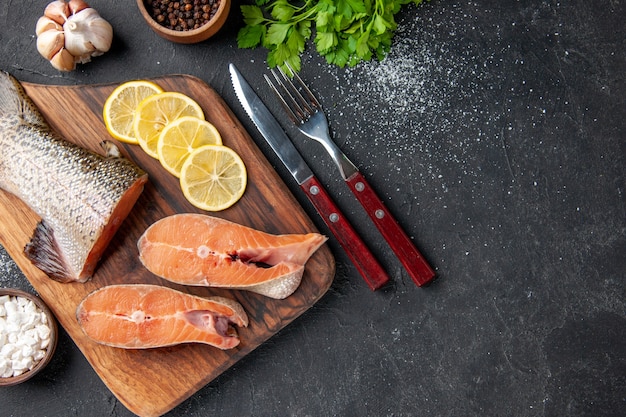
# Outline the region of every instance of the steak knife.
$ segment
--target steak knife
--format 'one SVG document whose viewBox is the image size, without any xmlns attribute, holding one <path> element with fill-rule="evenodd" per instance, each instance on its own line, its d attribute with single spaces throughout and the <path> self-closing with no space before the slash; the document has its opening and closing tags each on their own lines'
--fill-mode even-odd
<svg viewBox="0 0 626 417">
<path fill-rule="evenodd" d="M 389 281 L 389 277 L 373 255 L 315 176 L 275 118 L 232 62 L 229 69 L 233 86 L 240 103 L 261 134 L 286 167 L 343 248 L 371 290 L 377 290 L 383 286 Z"/>
</svg>

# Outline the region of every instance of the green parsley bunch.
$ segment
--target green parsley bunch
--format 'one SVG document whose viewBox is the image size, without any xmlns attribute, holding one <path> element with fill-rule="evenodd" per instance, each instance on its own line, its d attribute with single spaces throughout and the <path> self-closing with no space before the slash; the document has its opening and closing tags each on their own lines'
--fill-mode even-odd
<svg viewBox="0 0 626 417">
<path fill-rule="evenodd" d="M 410 3 L 420 4 L 422 0 L 308 0 L 294 2 L 284 0 L 255 0 L 255 5 L 241 5 L 245 25 L 238 33 L 237 39 L 239 48 L 253 48 L 260 45 L 269 50 L 267 59 L 269 67 L 282 66 L 287 63 L 296 71 L 300 70 L 302 53 L 305 49 L 306 42 L 314 35 L 314 41 L 317 52 L 330 63 L 340 67 L 353 66 L 363 60 L 383 59 L 389 51 L 394 32 L 397 27 L 395 16 L 403 5 Z"/>
</svg>

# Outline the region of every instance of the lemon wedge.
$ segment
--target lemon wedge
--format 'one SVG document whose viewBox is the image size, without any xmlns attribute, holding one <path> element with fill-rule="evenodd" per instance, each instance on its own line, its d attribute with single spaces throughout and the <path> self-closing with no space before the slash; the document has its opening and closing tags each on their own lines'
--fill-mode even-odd
<svg viewBox="0 0 626 417">
<path fill-rule="evenodd" d="M 247 174 L 245 165 L 239 155 L 229 147 L 218 145 L 204 145 L 192 151 L 183 164 L 180 177 L 180 183 L 183 193 L 189 202 L 198 208 L 209 211 L 218 211 L 223 210 L 231 206 L 241 198 L 245 190 L 247 182 Z"/>
<path fill-rule="evenodd" d="M 175 92 L 163 92 L 148 97 L 141 101 L 137 107 L 133 123 L 133 132 L 139 144 L 146 153 L 154 158 L 158 159 L 158 153 L 157 148 L 159 135 L 166 125 L 179 118 L 186 116 L 192 116 L 200 119 L 204 119 L 204 115 L 200 106 L 191 98 L 181 93 Z"/>
<path fill-rule="evenodd" d="M 191 116 L 184 116 L 173 121 L 165 126 L 159 135 L 157 143 L 157 150 L 158 158 L 164 168 L 176 177 L 180 177 L 180 172 L 185 161 L 192 151 L 204 145 L 221 145 L 222 143 L 220 134 L 216 127 L 208 121 Z"/>
<path fill-rule="evenodd" d="M 127 81 L 115 88 L 105 101 L 103 109 L 103 119 L 107 130 L 112 137 L 126 143 L 134 144 L 138 143 L 133 131 L 133 121 L 136 109 L 140 102 L 152 95 L 162 93 L 163 89 L 158 85 L 150 81 L 142 80 Z"/>
</svg>

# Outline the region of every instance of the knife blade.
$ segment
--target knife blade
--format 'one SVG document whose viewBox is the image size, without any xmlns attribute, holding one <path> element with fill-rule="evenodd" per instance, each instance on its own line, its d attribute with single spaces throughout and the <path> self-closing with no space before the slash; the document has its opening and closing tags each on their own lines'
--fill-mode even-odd
<svg viewBox="0 0 626 417">
<path fill-rule="evenodd" d="M 299 153 L 278 122 L 236 67 L 231 63 L 229 69 L 233 86 L 240 103 L 261 134 L 288 170 L 347 254 L 371 290 L 377 290 L 383 286 L 389 281 L 389 277 L 316 177 Z"/>
</svg>

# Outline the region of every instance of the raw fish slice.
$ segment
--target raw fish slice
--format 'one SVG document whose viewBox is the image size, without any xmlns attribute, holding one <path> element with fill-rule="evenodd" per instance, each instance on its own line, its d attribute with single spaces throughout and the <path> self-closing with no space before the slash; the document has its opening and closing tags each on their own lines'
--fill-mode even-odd
<svg viewBox="0 0 626 417">
<path fill-rule="evenodd" d="M 248 318 L 242 306 L 234 300 L 221 297 L 202 298 L 161 286 L 141 284 L 111 285 L 95 291 L 86 297 L 77 308 L 77 320 L 86 335 L 96 342 L 109 346 L 130 349 L 139 349 L 160 347 L 192 342 L 208 344 L 223 349 L 230 349 L 241 343 L 233 326 L 248 326 Z"/>
<path fill-rule="evenodd" d="M 170 216 L 160 220 L 149 227 L 138 241 L 140 260 L 149 271 L 163 278 L 180 284 L 200 286 L 222 287 L 252 291 L 273 298 L 282 299 L 293 293 L 300 284 L 304 270 L 304 265 L 313 253 L 328 239 L 318 233 L 273 235 L 215 217 L 205 215 L 188 213 Z"/>
</svg>

